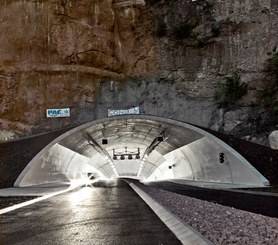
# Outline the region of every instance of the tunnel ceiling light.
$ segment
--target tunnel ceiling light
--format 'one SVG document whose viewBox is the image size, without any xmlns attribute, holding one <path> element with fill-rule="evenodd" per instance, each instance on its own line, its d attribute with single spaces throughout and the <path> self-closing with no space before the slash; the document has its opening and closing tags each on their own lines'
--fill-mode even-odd
<svg viewBox="0 0 278 245">
<path fill-rule="evenodd" d="M 166 134 L 166 129 L 165 129 L 163 130 L 162 130 L 160 134 L 156 137 L 154 139 L 150 145 L 148 146 L 143 155 L 143 157 L 146 155 L 150 155 L 150 154 L 159 144 L 163 142 L 167 139 Z"/>
<path fill-rule="evenodd" d="M 113 149 L 113 159 L 116 160 L 117 160 L 119 156 L 119 159 L 124 160 L 127 158 L 129 160 L 136 159 L 140 159 L 140 148 L 137 149 L 137 151 L 128 151 L 127 148 L 126 146 L 124 151 L 115 151 L 115 149 Z"/>
</svg>

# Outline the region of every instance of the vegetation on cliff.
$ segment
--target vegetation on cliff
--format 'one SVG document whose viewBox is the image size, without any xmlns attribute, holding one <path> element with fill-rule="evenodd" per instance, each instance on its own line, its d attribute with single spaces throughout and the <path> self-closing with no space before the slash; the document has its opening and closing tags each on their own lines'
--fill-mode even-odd
<svg viewBox="0 0 278 245">
<path fill-rule="evenodd" d="M 266 79 L 265 86 L 263 90 L 258 92 L 258 96 L 260 104 L 262 105 L 264 109 L 270 116 L 272 118 L 273 124 L 278 124 L 278 52 L 274 52 L 276 53 L 273 53 L 272 57 L 267 60 L 266 67 L 265 71 L 266 71 L 268 77 Z"/>
<path fill-rule="evenodd" d="M 218 83 L 215 89 L 215 97 L 216 101 L 221 105 L 219 106 L 229 107 L 233 106 L 245 95 L 246 95 L 248 89 L 248 85 L 246 83 L 242 83 L 240 82 L 240 78 L 238 74 L 234 74 L 236 75 L 225 77 L 224 83 Z"/>
</svg>

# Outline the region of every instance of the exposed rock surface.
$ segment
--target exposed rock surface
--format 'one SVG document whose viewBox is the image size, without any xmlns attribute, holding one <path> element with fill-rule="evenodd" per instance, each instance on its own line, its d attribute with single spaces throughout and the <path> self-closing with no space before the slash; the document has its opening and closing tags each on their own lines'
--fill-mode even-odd
<svg viewBox="0 0 278 245">
<path fill-rule="evenodd" d="M 102 97 L 100 89 L 102 83 L 112 80 L 122 83 L 124 76 L 144 76 L 154 70 L 153 54 L 154 40 L 149 33 L 148 24 L 150 17 L 141 0 L 124 5 L 117 1 L 104 0 L 100 1 L 87 0 L 77 1 L 16 1 L 6 1 L 0 8 L 1 32 L 6 33 L 0 37 L 0 49 L 0 128 L 9 129 L 20 132 L 31 133 L 34 129 L 38 131 L 63 127 L 69 124 L 78 124 L 86 121 L 86 115 L 91 120 L 98 117 L 96 110 L 98 98 Z M 72 110 L 72 119 L 54 119 L 46 120 L 45 112 L 46 108 L 60 108 L 69 106 Z"/>
<path fill-rule="evenodd" d="M 16 134 L 12 131 L 4 130 L 0 130 L 0 142 L 3 142 L 12 140 L 16 139 Z"/>
<path fill-rule="evenodd" d="M 275 150 L 278 150 L 278 130 L 273 131 L 269 136 L 269 139 L 270 147 Z"/>
<path fill-rule="evenodd" d="M 120 0 L 66 0 L 62 1 L 54 0 L 26 1 L 10 0 L 0 6 L 0 30 L 3 34 L 0 39 L 0 130 L 6 129 L 12 131 L 15 135 L 30 134 L 82 123 L 107 116 L 107 109 L 121 109 L 139 105 L 141 113 L 158 115 L 185 121 L 194 124 L 228 132 L 241 136 L 254 134 L 256 123 L 250 119 L 251 104 L 257 103 L 256 93 L 264 89 L 265 76 L 264 67 L 266 62 L 277 49 L 278 7 L 274 0 L 214 1 L 201 0 L 161 1 L 152 6 L 149 0 L 124 1 Z M 219 108 L 214 99 L 215 86 L 223 81 L 223 76 L 239 74 L 241 82 L 248 83 L 248 93 L 237 103 L 236 108 Z M 46 108 L 64 108 L 71 107 L 71 118 L 47 119 L 45 113 Z M 179 39 L 178 26 L 187 22 L 196 23 L 189 37 Z M 164 34 L 159 36 L 156 31 L 163 26 Z"/>
</svg>

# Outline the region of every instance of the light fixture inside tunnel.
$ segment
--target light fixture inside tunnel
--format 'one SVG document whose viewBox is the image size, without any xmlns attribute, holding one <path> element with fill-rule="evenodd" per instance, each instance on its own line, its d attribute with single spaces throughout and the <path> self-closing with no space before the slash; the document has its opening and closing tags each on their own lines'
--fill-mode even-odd
<svg viewBox="0 0 278 245">
<path fill-rule="evenodd" d="M 125 160 L 127 158 L 129 160 L 136 159 L 140 159 L 140 148 L 137 149 L 137 151 L 129 151 L 128 152 L 127 147 L 125 147 L 125 151 L 118 151 L 118 152 L 113 149 L 113 159 L 116 160 L 120 159 L 121 160 Z"/>
<path fill-rule="evenodd" d="M 102 144 L 104 145 L 108 144 L 108 139 L 102 139 Z"/>
<path fill-rule="evenodd" d="M 118 173 L 116 168 L 113 162 L 113 160 L 109 154 L 106 150 L 106 149 L 101 147 L 89 133 L 88 132 L 85 136 L 88 142 L 88 145 L 92 146 L 92 147 L 102 155 L 104 155 L 106 160 L 107 160 L 113 171 L 116 176 L 118 176 Z M 108 143 L 108 139 L 107 142 L 105 143 Z"/>
<path fill-rule="evenodd" d="M 158 136 L 157 139 L 158 142 L 160 142 L 164 141 L 164 137 L 162 136 Z"/>
<path fill-rule="evenodd" d="M 222 152 L 220 153 L 219 154 L 219 161 L 220 163 L 224 163 L 225 162 L 224 153 Z"/>
<path fill-rule="evenodd" d="M 148 146 L 143 154 L 142 160 L 138 170 L 137 176 L 139 177 L 144 167 L 145 162 L 148 157 L 155 148 L 161 143 L 162 143 L 168 139 L 168 137 L 166 137 L 166 130 L 167 130 L 166 128 L 161 131 L 161 133 L 156 137 L 155 137 L 151 144 Z"/>
</svg>

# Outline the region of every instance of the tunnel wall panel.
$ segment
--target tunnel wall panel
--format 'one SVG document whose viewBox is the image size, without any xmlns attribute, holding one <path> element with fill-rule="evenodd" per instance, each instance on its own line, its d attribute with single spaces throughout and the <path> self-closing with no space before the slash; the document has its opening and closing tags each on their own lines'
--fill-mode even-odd
<svg viewBox="0 0 278 245">
<path fill-rule="evenodd" d="M 78 172 L 87 171 L 92 171 L 89 166 L 100 171 L 106 176 L 115 177 L 113 170 L 113 165 L 106 151 L 102 149 L 99 145 L 103 136 L 100 132 L 108 125 L 111 130 L 111 137 L 109 143 L 117 130 L 117 126 L 122 129 L 127 126 L 128 130 L 123 132 L 123 138 L 119 138 L 109 147 L 116 147 L 120 143 L 122 148 L 127 145 L 132 134 L 136 137 L 133 129 L 138 131 L 140 127 L 145 127 L 143 122 L 154 123 L 150 127 L 149 134 L 145 137 L 147 141 L 141 144 L 144 148 L 148 142 L 151 152 L 146 160 L 141 154 L 141 160 L 145 162 L 140 178 L 149 177 L 161 164 L 169 164 L 173 166 L 173 173 L 175 178 L 190 179 L 200 181 L 242 184 L 261 186 L 267 185 L 268 181 L 239 154 L 234 150 L 223 142 L 210 134 L 200 129 L 188 124 L 167 119 L 143 115 L 131 115 L 112 118 L 107 118 L 86 124 L 74 129 L 59 137 L 43 149 L 27 166 L 17 180 L 15 184 L 17 186 L 26 185 L 27 182 L 36 184 L 41 183 L 44 177 L 49 182 L 53 182 L 57 180 L 63 181 L 66 179 L 77 178 Z M 163 132 L 166 130 L 166 138 L 157 146 L 151 147 L 159 132 Z M 90 143 L 86 137 L 86 132 L 95 133 L 99 137 Z M 79 154 L 88 149 L 88 143 L 92 144 L 90 159 Z M 219 163 L 219 152 L 225 153 L 225 163 Z M 109 131 L 106 127 L 105 135 L 109 136 Z M 78 162 L 85 167 L 79 169 Z M 153 126 L 155 129 L 155 133 L 151 135 L 152 130 Z M 75 146 L 73 142 L 79 142 L 80 145 Z M 193 134 L 195 136 L 194 140 L 190 139 Z M 121 169 L 122 174 L 127 172 L 123 169 Z M 56 146 L 61 142 L 63 146 Z M 138 166 L 133 170 L 137 172 Z M 74 136 L 74 141 L 69 139 Z M 173 130 L 174 126 L 178 130 Z M 100 150 L 103 152 L 99 155 Z"/>
<path fill-rule="evenodd" d="M 20 187 L 45 184 L 65 182 L 69 183 L 76 179 L 84 178 L 86 173 L 91 172 L 96 172 L 96 169 L 92 167 L 89 163 L 89 159 L 70 150 L 58 144 L 56 144 L 49 150 L 45 156 L 41 157 L 31 169 L 26 174 L 21 181 L 19 185 Z"/>
<path fill-rule="evenodd" d="M 248 166 L 247 161 L 238 154 L 236 152 L 230 151 L 223 145 L 219 144 L 213 140 L 205 137 L 190 144 L 182 148 L 183 153 L 188 157 L 189 161 L 195 161 L 190 165 L 195 166 L 195 170 L 193 172 L 194 178 L 195 180 L 213 182 L 232 183 L 237 184 L 258 185 L 262 184 L 261 179 L 257 177 L 257 172 Z M 219 153 L 224 153 L 224 162 L 220 163 L 219 157 Z M 196 170 L 196 166 L 198 166 L 198 170 Z M 194 155 L 194 158 L 191 156 Z"/>
</svg>

